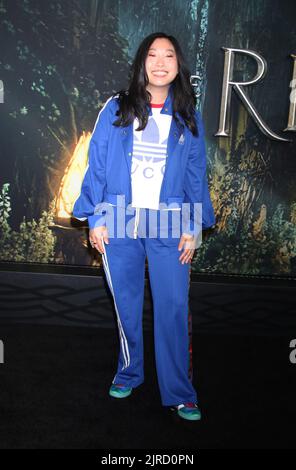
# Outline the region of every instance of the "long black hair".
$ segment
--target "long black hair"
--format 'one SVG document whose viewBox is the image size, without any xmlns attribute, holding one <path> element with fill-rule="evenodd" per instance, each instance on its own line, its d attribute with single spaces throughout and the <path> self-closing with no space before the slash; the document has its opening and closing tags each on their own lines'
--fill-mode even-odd
<svg viewBox="0 0 296 470">
<path fill-rule="evenodd" d="M 151 94 L 146 88 L 149 82 L 145 67 L 145 63 L 148 52 L 151 45 L 156 38 L 165 38 L 169 40 L 174 47 L 177 58 L 179 72 L 172 83 L 173 97 L 173 117 L 176 121 L 178 126 L 184 127 L 178 118 L 176 112 L 182 117 L 186 125 L 195 136 L 199 135 L 195 118 L 196 97 L 192 86 L 190 82 L 190 73 L 183 55 L 180 45 L 175 37 L 162 32 L 157 32 L 149 35 L 142 41 L 137 51 L 129 73 L 129 85 L 127 90 L 122 89 L 118 92 L 114 93 L 113 96 L 118 95 L 119 103 L 119 109 L 116 113 L 119 117 L 112 125 L 125 127 L 131 124 L 136 116 L 139 121 L 139 126 L 137 130 L 143 130 L 147 125 L 149 114 L 147 107 L 151 101 Z"/>
</svg>

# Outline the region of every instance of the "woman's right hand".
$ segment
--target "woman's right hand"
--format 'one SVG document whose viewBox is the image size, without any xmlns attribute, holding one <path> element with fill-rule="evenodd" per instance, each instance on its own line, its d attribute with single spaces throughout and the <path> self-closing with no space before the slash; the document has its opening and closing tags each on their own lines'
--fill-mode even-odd
<svg viewBox="0 0 296 470">
<path fill-rule="evenodd" d="M 101 254 L 105 253 L 102 240 L 103 238 L 104 243 L 105 243 L 109 244 L 108 233 L 106 226 L 99 226 L 89 230 L 89 239 L 91 244 L 93 248 L 97 249 Z"/>
</svg>

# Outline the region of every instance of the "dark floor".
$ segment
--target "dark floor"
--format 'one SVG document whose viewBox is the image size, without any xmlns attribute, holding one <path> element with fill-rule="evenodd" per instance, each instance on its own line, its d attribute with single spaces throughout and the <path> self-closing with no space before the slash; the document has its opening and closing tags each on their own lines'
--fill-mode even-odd
<svg viewBox="0 0 296 470">
<path fill-rule="evenodd" d="M 56 326 L 0 325 L 0 338 L 5 344 L 5 363 L 0 365 L 0 448 L 119 449 L 176 449 L 295 448 L 296 388 L 296 365 L 289 362 L 290 342 L 296 335 L 296 331 L 289 336 L 251 336 L 216 334 L 195 334 L 193 338 L 194 384 L 196 386 L 203 415 L 201 422 L 188 422 L 180 419 L 172 412 L 161 406 L 154 363 L 152 332 L 145 332 L 145 383 L 135 390 L 131 396 L 123 400 L 112 399 L 108 395 L 108 389 L 115 372 L 118 343 L 115 329 L 88 328 Z"/>
</svg>

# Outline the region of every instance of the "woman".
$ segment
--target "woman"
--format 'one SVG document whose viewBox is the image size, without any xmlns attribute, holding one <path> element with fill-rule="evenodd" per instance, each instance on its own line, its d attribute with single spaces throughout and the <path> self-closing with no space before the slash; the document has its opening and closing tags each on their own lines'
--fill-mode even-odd
<svg viewBox="0 0 296 470">
<path fill-rule="evenodd" d="M 73 216 L 81 220 L 88 219 L 90 244 L 101 253 L 107 281 L 113 296 L 119 330 L 120 344 L 118 367 L 109 391 L 112 397 L 125 398 L 144 381 L 142 319 L 144 291 L 145 259 L 148 259 L 149 276 L 153 300 L 155 356 L 162 405 L 172 407 L 183 419 L 198 420 L 201 416 L 196 393 L 188 372 L 189 348 L 188 315 L 188 300 L 190 265 L 202 228 L 212 227 L 216 221 L 209 194 L 206 170 L 206 156 L 203 124 L 200 113 L 195 109 L 196 99 L 190 81 L 190 75 L 177 39 L 164 33 L 154 33 L 145 38 L 140 45 L 133 62 L 128 90 L 122 90 L 109 98 L 100 112 L 91 138 L 89 150 L 89 162 L 81 188 L 81 192 L 74 205 Z"/>
</svg>

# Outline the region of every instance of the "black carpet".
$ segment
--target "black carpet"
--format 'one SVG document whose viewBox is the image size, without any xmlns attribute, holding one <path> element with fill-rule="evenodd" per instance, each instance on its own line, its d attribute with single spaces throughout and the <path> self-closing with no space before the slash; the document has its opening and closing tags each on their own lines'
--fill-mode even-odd
<svg viewBox="0 0 296 470">
<path fill-rule="evenodd" d="M 188 422 L 179 418 L 170 410 L 161 406 L 154 361 L 153 337 L 151 332 L 144 332 L 145 344 L 145 383 L 133 391 L 130 397 L 120 400 L 108 397 L 108 390 L 116 369 L 118 346 L 117 334 L 115 329 L 50 326 L 13 325 L 0 327 L 0 337 L 5 347 L 5 363 L 0 365 L 0 448 L 5 449 L 141 449 L 182 449 L 295 448 L 295 405 L 296 365 L 289 362 L 290 342 L 296 334 L 289 336 L 250 336 L 218 334 L 193 334 L 193 381 L 198 393 L 202 416 L 201 422 Z"/>
</svg>

